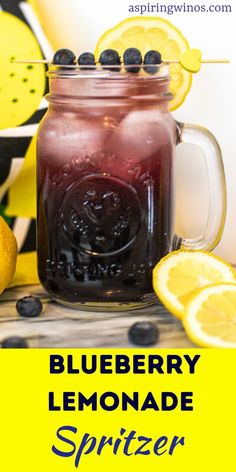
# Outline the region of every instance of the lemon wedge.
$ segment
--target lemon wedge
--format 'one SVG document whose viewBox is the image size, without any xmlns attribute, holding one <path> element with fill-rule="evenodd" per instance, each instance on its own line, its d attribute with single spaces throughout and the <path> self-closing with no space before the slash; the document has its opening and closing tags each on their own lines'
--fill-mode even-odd
<svg viewBox="0 0 236 472">
<path fill-rule="evenodd" d="M 170 60 L 175 60 L 180 61 L 183 54 L 190 49 L 187 41 L 181 32 L 168 21 L 162 18 L 156 17 L 132 17 L 121 22 L 111 29 L 105 32 L 98 41 L 95 50 L 95 55 L 97 62 L 102 51 L 109 48 L 117 50 L 121 57 L 127 48 L 132 47 L 138 48 L 144 57 L 146 52 L 153 49 L 157 50 L 161 53 L 163 61 Z M 170 103 L 170 109 L 173 110 L 179 107 L 184 101 L 191 87 L 192 81 L 192 74 L 182 68 L 180 64 L 170 64 L 170 75 L 171 79 L 170 86 L 170 90 L 173 95 L 173 99 Z"/>
<path fill-rule="evenodd" d="M 183 318 L 186 304 L 200 288 L 217 283 L 229 282 L 236 283 L 236 272 L 231 266 L 216 256 L 205 251 L 197 251 L 179 250 L 171 253 L 162 259 L 156 266 L 153 271 L 153 287 L 156 294 L 160 300 L 172 314 L 181 319 Z"/>
<path fill-rule="evenodd" d="M 192 341 L 199 345 L 204 347 L 227 348 L 236 348 L 236 284 L 225 283 L 221 283 L 202 288 L 195 294 L 194 298 L 187 303 L 184 316 L 182 321 L 187 334 Z"/>
</svg>

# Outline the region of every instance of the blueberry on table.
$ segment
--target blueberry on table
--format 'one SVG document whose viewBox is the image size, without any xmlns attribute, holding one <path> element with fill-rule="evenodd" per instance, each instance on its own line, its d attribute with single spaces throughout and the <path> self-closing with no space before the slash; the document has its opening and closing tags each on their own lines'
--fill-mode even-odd
<svg viewBox="0 0 236 472">
<path fill-rule="evenodd" d="M 40 316 L 41 313 L 43 308 L 41 300 L 37 297 L 32 296 L 28 296 L 22 298 L 17 301 L 16 306 L 17 311 L 19 315 L 23 317 L 32 318 Z"/>
<path fill-rule="evenodd" d="M 131 327 L 128 332 L 128 336 L 130 341 L 135 344 L 139 345 L 143 345 L 143 346 L 155 344 L 159 336 L 159 331 L 157 327 L 154 323 L 146 321 L 141 321 L 143 322 L 137 322 L 131 326 Z"/>
<path fill-rule="evenodd" d="M 58 65 L 74 65 L 76 58 L 75 54 L 70 50 L 68 49 L 58 49 L 60 50 L 56 51 L 53 57 L 53 64 Z"/>
<path fill-rule="evenodd" d="M 155 66 L 155 65 L 159 66 L 162 62 L 162 58 L 161 53 L 155 50 L 151 50 L 147 52 L 144 57 L 144 70 L 149 74 L 155 74 L 158 70 L 160 68 L 156 67 Z M 150 67 L 147 66 L 149 65 Z"/>
<path fill-rule="evenodd" d="M 101 65 L 102 66 L 117 66 L 115 67 L 106 67 L 110 69 L 108 70 L 114 71 L 119 70 L 121 62 L 120 57 L 117 51 L 112 49 L 107 49 L 102 52 L 99 58 L 99 62 Z"/>
<path fill-rule="evenodd" d="M 90 66 L 88 69 L 91 69 L 91 65 L 92 66 L 95 66 L 94 68 L 96 68 L 96 67 L 95 58 L 94 54 L 89 52 L 85 52 L 80 55 L 78 59 L 78 63 L 81 67 L 82 69 L 86 69 L 86 66 Z"/>
<path fill-rule="evenodd" d="M 2 342 L 1 348 L 28 348 L 28 344 L 26 340 L 23 338 L 19 336 L 10 336 L 12 337 L 5 338 Z"/>
<path fill-rule="evenodd" d="M 123 55 L 123 61 L 127 71 L 130 72 L 134 73 L 138 73 L 140 71 L 140 67 L 142 63 L 142 56 L 140 51 L 136 48 L 130 48 L 126 49 Z"/>
</svg>

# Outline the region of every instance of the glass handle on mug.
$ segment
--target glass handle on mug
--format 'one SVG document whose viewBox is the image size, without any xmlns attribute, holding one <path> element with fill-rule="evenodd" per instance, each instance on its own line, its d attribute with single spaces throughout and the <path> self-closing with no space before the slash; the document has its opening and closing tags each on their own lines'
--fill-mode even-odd
<svg viewBox="0 0 236 472">
<path fill-rule="evenodd" d="M 196 125 L 181 123 L 177 123 L 179 134 L 179 139 L 178 143 L 188 143 L 196 145 L 200 147 L 204 153 L 208 177 L 209 199 L 209 206 L 207 222 L 206 221 L 204 232 L 196 238 L 190 239 L 182 239 L 181 243 L 181 247 L 185 249 L 200 250 L 212 250 L 217 245 L 221 238 L 224 228 L 226 213 L 226 186 L 224 170 L 220 147 L 216 139 L 208 130 Z"/>
</svg>

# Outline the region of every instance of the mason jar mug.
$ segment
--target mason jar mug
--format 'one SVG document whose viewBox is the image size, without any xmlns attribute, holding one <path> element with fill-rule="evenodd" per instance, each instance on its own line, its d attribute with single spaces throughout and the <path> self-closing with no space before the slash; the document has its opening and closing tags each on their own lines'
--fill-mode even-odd
<svg viewBox="0 0 236 472">
<path fill-rule="evenodd" d="M 220 149 L 216 140 L 209 131 L 195 125 L 176 123 L 169 111 L 169 101 L 172 97 L 169 91 L 168 67 L 163 65 L 155 74 L 149 75 L 124 74 L 107 70 L 82 71 L 75 67 L 71 68 L 55 67 L 49 71 L 50 92 L 47 97 L 50 106 L 39 128 L 37 147 L 38 208 L 37 231 L 38 270 L 41 283 L 55 300 L 69 306 L 95 310 L 114 310 L 133 309 L 155 302 L 152 286 L 152 270 L 160 259 L 174 249 L 181 247 L 191 249 L 212 249 L 219 241 L 224 224 L 226 202 L 224 173 Z M 174 234 L 175 189 L 175 146 L 181 142 L 193 143 L 200 146 L 204 152 L 207 168 L 210 199 L 208 217 L 203 234 L 194 239 L 182 239 Z"/>
</svg>

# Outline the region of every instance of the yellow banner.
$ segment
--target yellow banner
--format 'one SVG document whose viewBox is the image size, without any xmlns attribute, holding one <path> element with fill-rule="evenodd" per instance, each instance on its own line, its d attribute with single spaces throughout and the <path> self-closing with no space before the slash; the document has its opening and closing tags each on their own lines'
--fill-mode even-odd
<svg viewBox="0 0 236 472">
<path fill-rule="evenodd" d="M 67 349 L 23 350 L 0 349 L 1 386 L 0 391 L 0 470 L 6 472 L 24 471 L 29 472 L 48 471 L 52 472 L 95 471 L 147 471 L 178 472 L 235 470 L 236 383 L 234 378 L 236 359 L 236 350 L 182 350 L 123 349 L 93 350 Z"/>
</svg>

